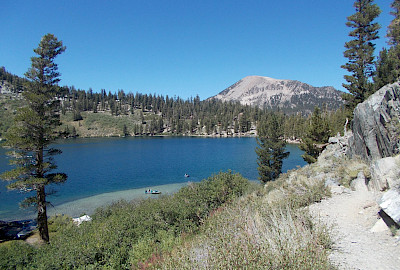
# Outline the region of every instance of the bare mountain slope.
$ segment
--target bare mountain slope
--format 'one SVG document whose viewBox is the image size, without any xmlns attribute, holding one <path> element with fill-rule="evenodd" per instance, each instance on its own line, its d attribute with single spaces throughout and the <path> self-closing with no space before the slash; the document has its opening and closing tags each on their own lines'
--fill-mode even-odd
<svg viewBox="0 0 400 270">
<path fill-rule="evenodd" d="M 322 107 L 325 103 L 329 109 L 335 109 L 339 107 L 343 104 L 341 97 L 342 92 L 337 90 L 332 87 L 315 87 L 298 81 L 290 80 L 280 80 L 267 77 L 257 76 L 248 76 L 237 82 L 213 97 L 224 101 L 238 101 L 242 104 L 252 105 L 262 107 L 266 107 L 272 109 L 279 109 L 285 112 L 291 113 L 298 112 L 308 113 L 312 111 L 316 105 Z"/>
</svg>

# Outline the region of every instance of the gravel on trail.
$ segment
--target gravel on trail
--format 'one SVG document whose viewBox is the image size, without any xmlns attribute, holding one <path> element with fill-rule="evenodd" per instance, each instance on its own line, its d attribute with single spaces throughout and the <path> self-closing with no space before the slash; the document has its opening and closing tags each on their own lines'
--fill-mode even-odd
<svg viewBox="0 0 400 270">
<path fill-rule="evenodd" d="M 375 270 L 379 269 L 400 270 L 400 241 L 399 236 L 392 236 L 391 232 L 383 223 L 378 214 L 379 208 L 377 201 L 379 194 L 363 190 L 356 190 L 344 189 L 340 192 L 334 193 L 331 198 L 326 199 L 319 203 L 315 203 L 309 207 L 310 211 L 315 219 L 319 220 L 332 227 L 332 235 L 334 242 L 333 250 L 329 257 L 332 263 L 340 269 L 350 269 Z"/>
</svg>

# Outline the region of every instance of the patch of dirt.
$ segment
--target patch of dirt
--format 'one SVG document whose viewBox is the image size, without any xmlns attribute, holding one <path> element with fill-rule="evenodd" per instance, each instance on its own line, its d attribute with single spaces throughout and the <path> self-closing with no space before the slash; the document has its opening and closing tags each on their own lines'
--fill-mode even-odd
<svg viewBox="0 0 400 270">
<path fill-rule="evenodd" d="M 364 190 L 344 190 L 342 193 L 333 195 L 332 197 L 310 206 L 310 211 L 314 217 L 333 227 L 332 231 L 334 243 L 334 247 L 329 259 L 340 269 L 353 269 L 374 270 L 381 269 L 396 270 L 400 269 L 400 240 L 398 236 L 393 237 L 389 229 L 372 232 L 371 229 L 380 219 L 378 214 L 379 208 L 377 202 L 378 194 Z"/>
<path fill-rule="evenodd" d="M 26 239 L 25 238 L 25 242 L 31 245 L 36 246 L 43 244 L 43 241 L 41 240 L 38 232 L 36 232 L 30 236 Z"/>
</svg>

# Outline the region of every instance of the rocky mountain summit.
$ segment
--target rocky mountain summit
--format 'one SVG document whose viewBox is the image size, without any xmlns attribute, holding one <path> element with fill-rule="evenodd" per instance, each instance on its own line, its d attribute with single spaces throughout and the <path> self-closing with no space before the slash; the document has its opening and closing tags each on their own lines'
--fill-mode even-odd
<svg viewBox="0 0 400 270">
<path fill-rule="evenodd" d="M 274 109 L 278 108 L 282 111 L 289 113 L 303 112 L 307 114 L 313 111 L 315 106 L 322 107 L 325 103 L 329 110 L 334 110 L 340 107 L 344 103 L 341 98 L 342 92 L 330 86 L 320 87 L 315 87 L 308 84 L 293 80 L 282 80 L 259 76 L 248 76 L 237 82 L 213 97 L 224 101 L 238 101 L 242 104 L 269 108 Z"/>
</svg>

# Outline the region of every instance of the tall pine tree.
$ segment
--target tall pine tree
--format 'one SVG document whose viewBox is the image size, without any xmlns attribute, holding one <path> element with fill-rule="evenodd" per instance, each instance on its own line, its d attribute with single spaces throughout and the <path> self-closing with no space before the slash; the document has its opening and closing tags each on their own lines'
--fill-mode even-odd
<svg viewBox="0 0 400 270">
<path fill-rule="evenodd" d="M 65 181 L 67 177 L 65 173 L 50 173 L 58 167 L 54 164 L 53 156 L 62 152 L 57 149 L 48 147 L 55 139 L 55 127 L 59 125 L 59 103 L 55 97 L 57 96 L 59 89 L 57 85 L 59 78 L 58 66 L 54 62 L 55 57 L 64 52 L 66 48 L 53 34 L 48 34 L 43 36 L 38 47 L 33 51 L 38 55 L 31 58 L 31 66 L 25 76 L 30 82 L 23 94 L 28 105 L 20 109 L 15 118 L 13 125 L 7 132 L 5 145 L 12 150 L 8 154 L 12 157 L 11 164 L 15 165 L 15 168 L 2 174 L 1 178 L 11 182 L 7 187 L 10 189 L 25 191 L 35 191 L 36 195 L 25 199 L 22 205 L 30 206 L 34 204 L 37 208 L 37 220 L 39 233 L 42 240 L 49 243 L 48 225 L 47 222 L 47 212 L 46 208 L 47 204 L 45 186 L 54 183 L 60 183 Z"/>
<path fill-rule="evenodd" d="M 283 160 L 289 156 L 289 152 L 285 152 L 286 143 L 284 139 L 283 132 L 283 126 L 277 114 L 272 114 L 268 115 L 267 119 L 262 121 L 261 122 L 258 127 L 258 135 L 257 142 L 258 146 L 255 150 L 258 156 L 257 162 L 258 164 L 259 178 L 262 183 L 275 180 L 279 175 L 282 171 Z"/>
<path fill-rule="evenodd" d="M 351 113 L 357 104 L 363 102 L 369 95 L 373 93 L 374 89 L 373 85 L 370 80 L 374 74 L 374 55 L 375 45 L 373 41 L 379 38 L 378 33 L 380 26 L 379 24 L 373 22 L 379 15 L 381 11 L 379 7 L 375 4 L 373 4 L 373 0 L 356 0 L 354 4 L 356 11 L 356 13 L 348 17 L 347 26 L 353 29 L 349 34 L 353 39 L 345 43 L 345 49 L 344 55 L 349 61 L 341 67 L 345 69 L 352 74 L 343 76 L 348 83 L 342 85 L 350 92 L 343 95 L 343 97 L 346 101 L 346 106 Z"/>
<path fill-rule="evenodd" d="M 310 120 L 310 124 L 307 131 L 305 135 L 302 139 L 302 143 L 300 144 L 299 148 L 306 152 L 302 156 L 305 161 L 310 164 L 316 162 L 319 155 L 323 149 L 321 146 L 325 143 L 327 143 L 330 135 L 329 125 L 325 118 L 323 117 L 319 108 L 316 106 Z"/>
<path fill-rule="evenodd" d="M 374 81 L 374 90 L 378 90 L 382 87 L 388 84 L 393 83 L 399 78 L 400 72 L 400 47 L 396 46 L 397 47 L 392 47 L 388 50 L 385 48 L 382 49 L 376 62 L 376 73 L 373 79 Z"/>
<path fill-rule="evenodd" d="M 387 36 L 389 39 L 389 44 L 395 46 L 400 45 L 400 0 L 394 0 L 391 6 L 393 10 L 389 13 L 395 17 L 392 21 L 388 27 L 388 31 Z"/>
<path fill-rule="evenodd" d="M 387 84 L 393 83 L 399 79 L 400 73 L 400 0 L 395 0 L 391 5 L 393 10 L 389 13 L 394 16 L 394 18 L 388 27 L 387 37 L 389 38 L 388 43 L 391 47 L 388 49 L 383 49 L 380 53 L 378 60 L 376 64 L 376 76 L 374 77 L 375 89 L 377 90 Z"/>
</svg>

